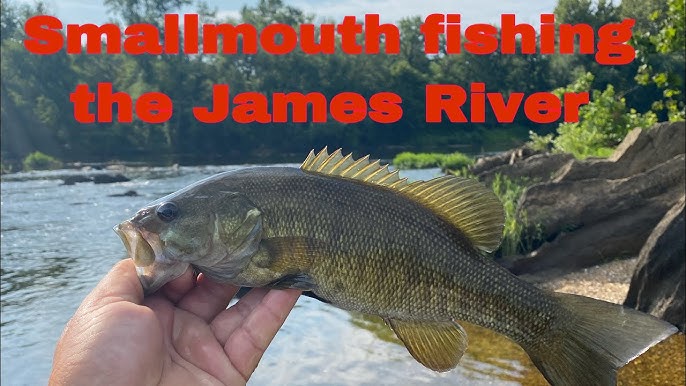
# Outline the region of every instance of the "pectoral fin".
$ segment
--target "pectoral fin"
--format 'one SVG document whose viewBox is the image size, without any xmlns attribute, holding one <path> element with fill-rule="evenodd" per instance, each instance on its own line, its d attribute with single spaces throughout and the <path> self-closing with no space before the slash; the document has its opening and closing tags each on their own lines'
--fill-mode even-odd
<svg viewBox="0 0 686 386">
<path fill-rule="evenodd" d="M 314 289 L 315 284 L 311 277 L 308 274 L 302 273 L 300 274 L 292 274 L 286 275 L 268 284 L 268 287 L 277 288 L 287 288 L 298 289 L 306 291 Z"/>
<path fill-rule="evenodd" d="M 306 291 L 302 293 L 302 295 L 318 300 L 324 303 L 330 304 L 332 303 L 328 300 L 316 294 L 312 291 Z"/>
<path fill-rule="evenodd" d="M 448 371 L 457 365 L 467 348 L 467 335 L 463 328 L 455 322 L 424 322 L 406 321 L 391 319 L 385 319 L 386 323 L 390 326 L 414 358 L 423 365 L 435 371 Z"/>
<path fill-rule="evenodd" d="M 261 240 L 258 251 L 253 255 L 250 261 L 232 281 L 235 284 L 251 287 L 293 288 L 303 290 L 315 290 L 317 281 L 309 274 L 313 260 L 318 256 L 320 241 L 301 237 L 275 237 Z"/>
</svg>

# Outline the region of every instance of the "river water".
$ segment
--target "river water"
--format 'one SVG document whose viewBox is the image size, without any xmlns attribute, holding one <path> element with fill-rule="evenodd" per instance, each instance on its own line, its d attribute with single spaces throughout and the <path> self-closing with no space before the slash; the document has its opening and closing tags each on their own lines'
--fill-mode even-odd
<svg viewBox="0 0 686 386">
<path fill-rule="evenodd" d="M 133 181 L 99 185 L 88 183 L 65 186 L 58 177 L 66 171 L 16 174 L 2 177 L 1 262 L 1 385 L 32 385 L 45 384 L 49 375 L 54 346 L 65 324 L 84 297 L 117 260 L 125 257 L 124 247 L 111 227 L 129 217 L 143 205 L 209 175 L 243 166 L 207 166 L 203 167 L 159 168 L 127 174 Z M 451 384 L 488 385 L 546 384 L 519 347 L 492 332 L 467 325 L 471 346 L 460 365 L 450 372 L 439 374 L 426 369 L 414 361 L 388 328 L 378 319 L 341 310 L 303 296 L 266 353 L 249 383 L 253 385 L 360 385 Z M 404 172 L 411 179 L 429 179 L 440 174 L 438 168 Z M 128 197 L 108 197 L 134 189 L 140 196 Z"/>
</svg>

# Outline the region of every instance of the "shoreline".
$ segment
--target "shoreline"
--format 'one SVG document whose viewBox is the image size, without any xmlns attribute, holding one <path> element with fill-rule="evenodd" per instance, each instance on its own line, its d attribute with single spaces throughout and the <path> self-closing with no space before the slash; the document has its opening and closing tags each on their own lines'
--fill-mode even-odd
<svg viewBox="0 0 686 386">
<path fill-rule="evenodd" d="M 639 257 L 632 258 L 616 260 L 568 273 L 562 273 L 558 270 L 543 271 L 533 274 L 524 274 L 519 277 L 534 284 L 540 288 L 566 293 L 581 295 L 622 305 L 627 294 L 633 273 Z M 686 372 L 683 366 L 686 361 L 686 336 L 682 333 L 678 332 L 655 345 L 620 369 L 618 373 L 617 386 L 639 385 L 686 385 Z"/>
<path fill-rule="evenodd" d="M 576 271 L 564 273 L 558 270 L 548 270 L 530 274 L 518 275 L 522 279 L 528 281 L 541 288 L 559 292 L 581 295 L 614 303 L 622 304 L 626 297 L 632 277 L 638 261 L 638 257 L 615 260 Z"/>
</svg>

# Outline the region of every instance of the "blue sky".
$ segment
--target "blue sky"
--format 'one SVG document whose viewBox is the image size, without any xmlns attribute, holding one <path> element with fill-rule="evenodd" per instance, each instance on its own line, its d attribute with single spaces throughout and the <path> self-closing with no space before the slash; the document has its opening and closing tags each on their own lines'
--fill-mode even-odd
<svg viewBox="0 0 686 386">
<path fill-rule="evenodd" d="M 462 25 L 485 22 L 499 24 L 499 15 L 505 13 L 516 13 L 518 21 L 530 23 L 537 27 L 538 17 L 541 13 L 552 13 L 557 0 L 515 1 L 491 0 L 466 1 L 432 0 L 285 0 L 287 4 L 295 6 L 308 12 L 321 16 L 331 17 L 338 21 L 342 20 L 343 16 L 350 15 L 362 16 L 366 13 L 379 13 L 383 22 L 393 22 L 403 17 L 415 15 L 425 16 L 432 13 L 458 13 L 462 15 Z M 73 23 L 78 24 L 90 23 L 103 24 L 108 20 L 107 10 L 102 1 L 74 0 L 47 0 L 49 7 L 57 17 L 67 24 Z M 254 5 L 258 0 L 230 1 L 208 0 L 209 5 L 217 8 L 221 15 L 235 15 L 243 5 Z M 21 3 L 32 3 L 32 0 L 14 0 Z"/>
</svg>

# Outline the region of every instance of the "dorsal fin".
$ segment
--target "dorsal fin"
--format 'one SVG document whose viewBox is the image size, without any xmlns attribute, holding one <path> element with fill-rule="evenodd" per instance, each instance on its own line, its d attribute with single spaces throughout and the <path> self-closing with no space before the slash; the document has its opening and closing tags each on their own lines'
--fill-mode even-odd
<svg viewBox="0 0 686 386">
<path fill-rule="evenodd" d="M 417 181 L 409 183 L 406 178 L 400 178 L 397 171 L 390 172 L 387 165 L 381 165 L 379 160 L 370 161 L 368 155 L 355 161 L 350 154 L 343 156 L 340 148 L 329 155 L 326 147 L 316 154 L 312 150 L 301 166 L 302 171 L 342 178 L 352 179 L 389 188 L 421 204 L 462 231 L 475 247 L 490 253 L 499 247 L 502 237 L 504 218 L 503 206 L 493 192 L 476 180 L 454 176 L 441 176 L 428 181 Z"/>
<path fill-rule="evenodd" d="M 398 171 L 390 172 L 387 165 L 380 166 L 380 160 L 370 161 L 368 155 L 357 160 L 354 160 L 351 153 L 345 156 L 342 155 L 341 148 L 329 155 L 327 151 L 326 147 L 316 155 L 312 150 L 301 166 L 302 170 L 326 175 L 335 176 L 358 180 L 373 184 L 397 188 L 408 184 L 407 179 L 400 179 L 398 175 Z"/>
</svg>

